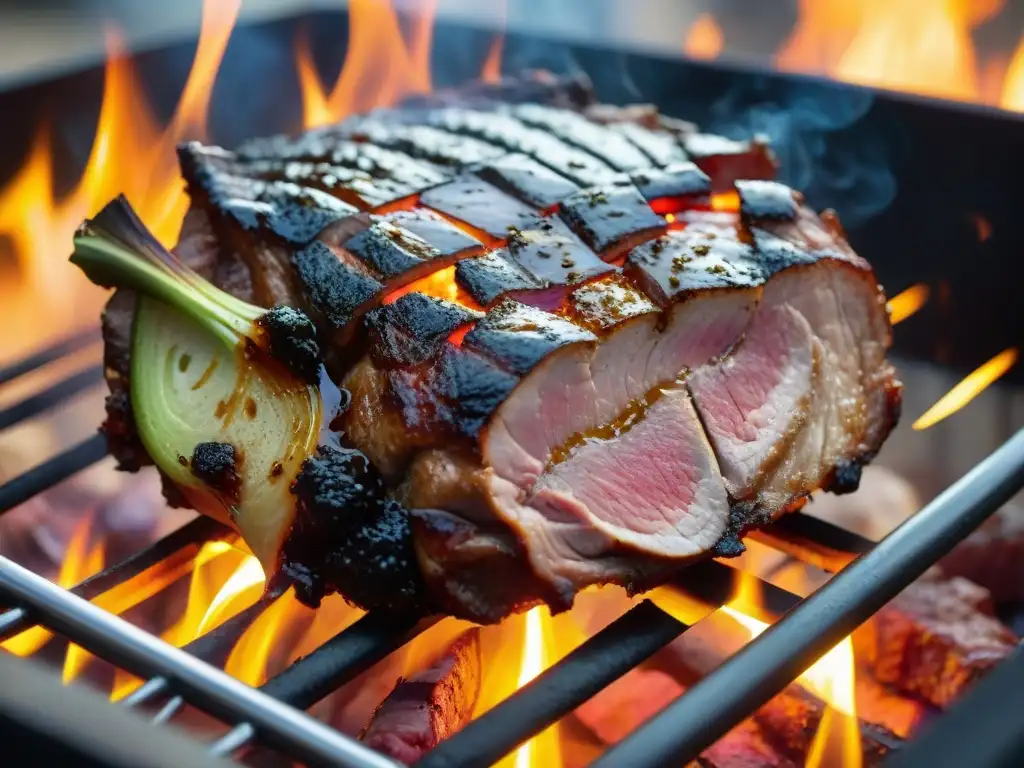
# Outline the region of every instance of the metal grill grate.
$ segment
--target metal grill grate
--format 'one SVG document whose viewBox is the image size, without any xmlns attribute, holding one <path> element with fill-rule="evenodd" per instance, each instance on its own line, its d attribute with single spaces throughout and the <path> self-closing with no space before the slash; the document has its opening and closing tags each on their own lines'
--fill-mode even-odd
<svg viewBox="0 0 1024 768">
<path fill-rule="evenodd" d="M 121 703 L 128 708 L 165 703 L 154 721 L 165 722 L 186 702 L 234 727 L 207 749 L 215 755 L 230 755 L 258 742 L 310 763 L 365 768 L 397 764 L 306 715 L 305 710 L 429 627 L 434 620 L 413 620 L 369 614 L 255 690 L 208 663 L 267 607 L 268 597 L 180 650 L 89 602 L 159 569 L 187 568 L 204 542 L 233 535 L 220 524 L 201 518 L 67 591 L 0 557 L 0 603 L 11 607 L 0 615 L 0 641 L 34 625 L 43 625 L 100 657 L 148 681 Z M 802 561 L 838 574 L 806 600 L 761 581 L 767 619 L 778 619 L 774 625 L 597 761 L 596 765 L 639 768 L 686 763 L 766 701 L 930 567 L 1024 485 L 1024 429 L 906 523 L 877 544 L 821 520 L 794 512 L 755 538 Z M 569 712 L 663 647 L 689 627 L 644 600 L 523 688 L 434 749 L 418 764 L 427 768 L 451 768 L 492 763 Z M 105 443 L 97 435 L 0 486 L 0 515 L 102 458 Z M 713 560 L 681 570 L 673 584 L 713 610 L 730 600 L 736 571 Z M 0 425 L 8 427 L 38 413 L 95 382 L 95 375 L 75 374 L 45 392 L 0 413 Z M 0 372 L 0 385 L 94 342 L 92 333 L 79 335 Z M 994 756 L 1018 748 L 1024 714 L 1018 712 L 987 724 L 986 738 Z M 976 718 L 953 712 L 948 723 L 969 728 Z M 1004 664 L 1007 676 L 1020 674 L 1020 653 Z M 934 754 L 936 739 L 922 740 L 921 755 Z M 998 696 L 1020 691 L 991 683 Z"/>
</svg>

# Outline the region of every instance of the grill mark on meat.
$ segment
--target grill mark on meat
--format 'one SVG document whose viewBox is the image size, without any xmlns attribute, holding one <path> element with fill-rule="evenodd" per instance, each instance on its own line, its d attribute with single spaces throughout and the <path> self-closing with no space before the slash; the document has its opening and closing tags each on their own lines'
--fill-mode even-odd
<svg viewBox="0 0 1024 768">
<path fill-rule="evenodd" d="M 647 201 L 652 203 L 659 199 L 672 198 L 679 209 L 710 206 L 710 196 L 712 189 L 711 178 L 695 164 L 687 161 L 673 164 L 664 168 L 650 168 L 631 173 L 630 179 Z"/>
<path fill-rule="evenodd" d="M 505 154 L 505 150 L 488 143 L 464 136 L 457 137 L 427 125 L 407 125 L 370 116 L 352 118 L 329 130 L 332 135 L 345 138 L 358 143 L 368 143 L 375 146 L 399 151 L 411 157 L 439 165 L 461 168 L 468 164 L 473 164 L 491 160 Z"/>
<path fill-rule="evenodd" d="M 578 185 L 524 154 L 515 152 L 503 156 L 474 168 L 473 173 L 490 184 L 515 197 L 533 208 L 544 211 L 550 209 L 578 189 Z"/>
<path fill-rule="evenodd" d="M 397 114 L 396 120 L 428 125 L 453 134 L 473 137 L 513 152 L 520 152 L 532 157 L 543 165 L 581 185 L 586 186 L 603 182 L 610 179 L 616 172 L 606 164 L 590 154 L 570 146 L 551 134 L 525 125 L 510 115 L 484 111 L 472 111 L 456 108 L 446 108 L 434 110 Z"/>
<path fill-rule="evenodd" d="M 620 254 L 638 243 L 656 236 L 665 230 L 665 221 L 653 211 L 639 191 L 627 177 L 621 176 L 609 184 L 578 191 L 559 204 L 559 214 L 583 241 L 606 260 L 612 261 Z"/>
<path fill-rule="evenodd" d="M 608 125 L 610 129 L 621 134 L 649 157 L 655 165 L 662 167 L 669 166 L 673 164 L 687 161 L 689 156 L 674 136 L 666 132 L 658 130 L 646 129 L 633 122 L 625 121 Z"/>
<path fill-rule="evenodd" d="M 510 108 L 511 113 L 526 125 L 544 129 L 557 137 L 567 144 L 587 152 L 599 159 L 606 165 L 620 171 L 632 171 L 650 166 L 647 157 L 622 135 L 588 119 L 579 113 L 556 109 L 537 104 L 522 104 Z"/>
<path fill-rule="evenodd" d="M 433 359 L 440 355 L 444 343 L 456 329 L 483 316 L 462 306 L 418 293 L 410 293 L 401 297 L 394 302 L 373 310 L 366 314 L 365 323 L 369 340 L 368 351 L 375 363 L 382 367 L 416 365 Z"/>
<path fill-rule="evenodd" d="M 540 218 L 539 214 L 503 192 L 479 179 L 467 175 L 428 190 L 421 195 L 421 203 L 453 219 L 467 223 L 472 227 L 500 239 L 507 237 L 510 231 L 535 226 Z"/>
<path fill-rule="evenodd" d="M 456 265 L 455 278 L 458 284 L 467 291 L 472 298 L 483 306 L 490 306 L 500 298 L 506 296 L 514 296 L 518 298 L 520 294 L 543 288 L 544 284 L 517 263 L 508 258 L 508 250 L 500 249 L 479 256 L 463 260 Z"/>
<path fill-rule="evenodd" d="M 374 179 L 388 179 L 405 188 L 420 190 L 439 183 L 450 177 L 450 172 L 435 164 L 415 159 L 401 152 L 365 143 L 340 139 L 328 129 L 309 133 L 297 138 L 285 136 L 251 140 L 242 144 L 235 152 L 244 161 L 297 161 L 335 166 L 365 173 Z"/>
</svg>

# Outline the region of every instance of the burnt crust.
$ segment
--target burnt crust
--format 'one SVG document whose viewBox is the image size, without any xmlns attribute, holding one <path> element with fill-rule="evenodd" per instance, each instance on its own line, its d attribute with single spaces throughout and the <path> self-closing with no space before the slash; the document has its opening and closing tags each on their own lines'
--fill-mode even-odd
<svg viewBox="0 0 1024 768">
<path fill-rule="evenodd" d="M 230 505 L 237 506 L 240 500 L 241 486 L 240 470 L 243 459 L 242 453 L 231 443 L 209 441 L 197 444 L 194 449 L 192 457 L 187 462 L 191 473 L 219 495 Z"/>
<path fill-rule="evenodd" d="M 611 183 L 578 191 L 561 202 L 559 206 L 560 215 L 579 237 L 596 252 L 607 257 L 611 251 L 626 246 L 633 237 L 647 238 L 665 226 L 665 220 L 653 212 L 647 201 L 629 178 L 624 176 Z"/>
<path fill-rule="evenodd" d="M 434 358 L 439 354 L 449 335 L 463 325 L 479 318 L 481 314 L 454 303 L 413 292 L 402 296 L 394 302 L 368 312 L 364 319 L 368 340 L 368 351 L 376 363 L 384 367 L 399 365 L 407 366 L 422 363 Z"/>
<path fill-rule="evenodd" d="M 321 446 L 316 455 L 306 460 L 291 487 L 297 503 L 295 521 L 283 548 L 281 571 L 294 582 L 297 598 L 315 608 L 326 594 L 337 592 L 364 610 L 382 610 L 391 613 L 425 613 L 429 607 L 415 554 L 408 514 L 396 500 L 386 498 L 383 481 L 364 454 L 355 450 Z"/>
<path fill-rule="evenodd" d="M 322 358 L 316 336 L 316 328 L 305 314 L 291 307 L 285 306 L 276 306 L 269 310 L 253 322 L 265 333 L 269 354 L 306 383 L 317 385 L 319 380 Z"/>
</svg>

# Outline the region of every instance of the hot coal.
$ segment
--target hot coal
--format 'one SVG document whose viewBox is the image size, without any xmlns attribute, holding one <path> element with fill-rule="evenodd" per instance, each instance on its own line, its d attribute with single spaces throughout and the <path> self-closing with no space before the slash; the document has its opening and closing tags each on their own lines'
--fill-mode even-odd
<svg viewBox="0 0 1024 768">
<path fill-rule="evenodd" d="M 1013 652 L 1020 640 L 993 615 L 991 596 L 986 590 L 961 578 L 944 578 L 939 571 L 933 571 L 912 585 L 876 614 L 872 620 L 854 634 L 856 657 L 878 681 L 941 708 L 947 707 L 978 679 Z"/>
<path fill-rule="evenodd" d="M 368 746 L 403 763 L 411 765 L 441 741 L 461 728 L 470 720 L 479 694 L 481 675 L 479 629 L 472 629 L 459 636 L 436 662 L 427 669 L 407 679 L 401 679 L 393 690 L 375 711 L 359 738 Z"/>
</svg>

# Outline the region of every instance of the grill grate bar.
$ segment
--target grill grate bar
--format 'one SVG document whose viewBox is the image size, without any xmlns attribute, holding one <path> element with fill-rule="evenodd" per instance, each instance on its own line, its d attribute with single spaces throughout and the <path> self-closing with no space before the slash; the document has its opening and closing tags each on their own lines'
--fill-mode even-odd
<svg viewBox="0 0 1024 768">
<path fill-rule="evenodd" d="M 413 620 L 407 619 L 398 621 L 380 614 L 368 613 L 315 651 L 299 660 L 260 687 L 266 695 L 302 710 L 307 709 L 326 696 L 396 650 L 435 623 L 438 619 Z M 258 734 L 250 723 L 242 723 L 210 747 L 214 754 L 228 754 L 249 744 Z"/>
<path fill-rule="evenodd" d="M 644 600 L 511 696 L 440 744 L 416 764 L 416 768 L 459 768 L 494 763 L 518 745 L 560 719 L 683 633 L 689 626 L 670 615 L 650 600 Z M 714 561 L 705 561 L 681 572 L 672 585 L 705 604 L 709 613 L 727 602 L 732 593 L 735 570 Z M 774 620 L 798 604 L 801 597 L 758 579 L 765 605 L 764 618 Z"/>
<path fill-rule="evenodd" d="M 701 751 L 758 708 L 828 650 L 888 602 L 965 537 L 1024 485 L 1024 430 L 1020 431 L 922 510 L 882 540 L 872 551 L 853 562 L 780 620 L 593 764 L 602 767 L 626 765 L 637 768 L 686 763 L 695 759 Z"/>
<path fill-rule="evenodd" d="M 0 369 L 0 386 L 58 360 L 63 357 L 74 353 L 100 340 L 99 327 L 94 327 L 66 338 L 45 349 L 31 355 L 6 367 Z"/>
<path fill-rule="evenodd" d="M 67 636 L 91 652 L 117 664 L 128 671 L 141 676 L 157 674 L 172 680 L 192 702 L 227 722 L 252 722 L 270 745 L 286 750 L 298 759 L 318 764 L 325 763 L 363 768 L 397 768 L 395 763 L 259 690 L 250 688 L 220 671 L 119 618 L 49 582 L 5 558 L 0 557 L 0 594 L 15 603 L 30 606 L 44 617 L 47 626 Z"/>
<path fill-rule="evenodd" d="M 0 430 L 4 430 L 21 422 L 37 416 L 57 406 L 63 402 L 97 384 L 103 380 L 103 365 L 94 365 L 77 372 L 37 393 L 32 395 L 0 412 Z"/>
<path fill-rule="evenodd" d="M 784 515 L 767 527 L 749 532 L 748 537 L 798 559 L 803 562 L 829 572 L 838 572 L 858 556 L 869 552 L 875 545 L 874 541 L 827 521 L 799 512 L 792 512 Z"/>
<path fill-rule="evenodd" d="M 664 612 L 649 600 L 644 600 L 578 647 L 557 664 L 539 675 L 534 680 L 444 741 L 416 764 L 417 768 L 449 768 L 493 764 L 523 741 L 537 734 L 658 651 L 685 631 L 688 626 Z"/>
<path fill-rule="evenodd" d="M 100 434 L 95 434 L 89 438 L 12 479 L 0 487 L 0 515 L 101 460 L 107 455 L 105 438 Z"/>
<path fill-rule="evenodd" d="M 87 600 L 92 600 L 156 567 L 172 568 L 183 563 L 191 562 L 204 542 L 223 539 L 234 534 L 231 530 L 211 519 L 204 516 L 195 519 L 151 545 L 137 552 L 118 563 L 85 580 L 70 590 L 74 594 Z M 23 608 L 14 608 L 0 615 L 0 642 L 32 626 L 32 618 Z"/>
</svg>

